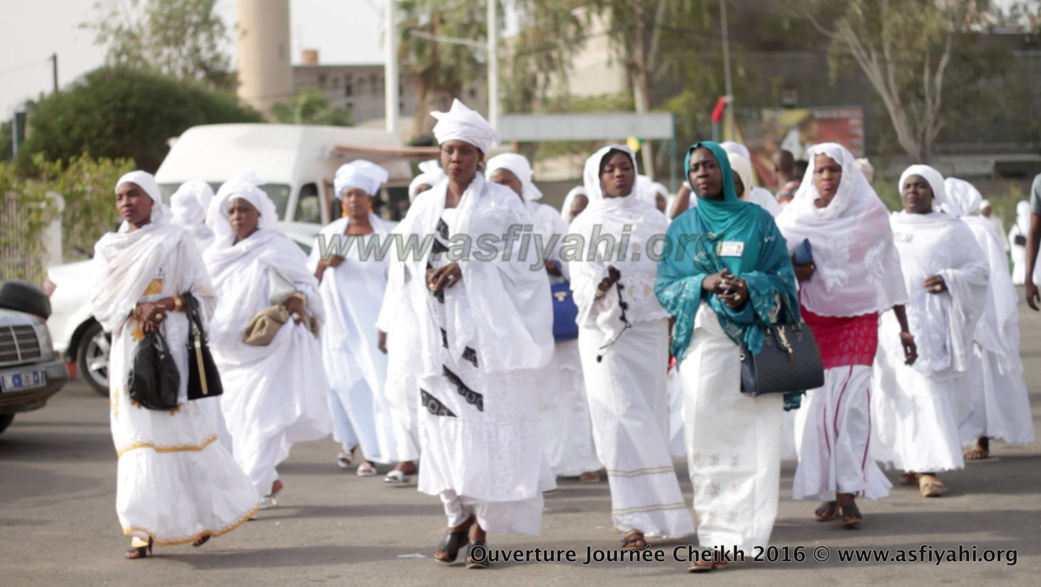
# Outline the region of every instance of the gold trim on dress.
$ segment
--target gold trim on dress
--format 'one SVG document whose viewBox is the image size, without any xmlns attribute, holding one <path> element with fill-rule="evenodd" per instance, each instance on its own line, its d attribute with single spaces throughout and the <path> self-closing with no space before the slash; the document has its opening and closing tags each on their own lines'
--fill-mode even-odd
<svg viewBox="0 0 1041 587">
<path fill-rule="evenodd" d="M 198 445 L 162 446 L 158 446 L 150 442 L 138 442 L 127 446 L 117 451 L 117 458 L 132 450 L 143 448 L 150 448 L 159 453 L 201 451 L 218 439 L 216 434 L 215 434 L 206 438 L 202 444 Z"/>
<path fill-rule="evenodd" d="M 156 538 L 154 533 L 146 529 L 134 526 L 124 529 L 124 535 L 132 537 L 142 534 L 148 536 L 152 540 L 154 545 L 161 546 L 181 545 L 194 542 L 205 536 L 218 537 L 228 533 L 236 529 L 253 517 L 259 510 L 259 503 L 247 514 L 234 523 L 220 530 L 214 531 L 205 530 L 187 538 L 162 541 Z"/>
</svg>

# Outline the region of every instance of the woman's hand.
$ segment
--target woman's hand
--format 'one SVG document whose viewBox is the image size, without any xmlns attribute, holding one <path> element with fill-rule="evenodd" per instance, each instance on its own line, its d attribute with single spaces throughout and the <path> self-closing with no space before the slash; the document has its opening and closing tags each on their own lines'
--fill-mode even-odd
<svg viewBox="0 0 1041 587">
<path fill-rule="evenodd" d="M 927 277 L 924 281 L 924 286 L 927 292 L 935 294 L 941 293 L 947 291 L 947 286 L 942 276 L 938 275 L 934 275 Z"/>
<path fill-rule="evenodd" d="M 729 273 L 729 270 L 725 269 L 721 274 L 721 282 L 720 286 L 724 291 L 718 296 L 727 306 L 733 309 L 740 308 L 748 299 L 748 286 L 746 281 Z"/>
<path fill-rule="evenodd" d="M 300 296 L 294 295 L 286 300 L 282 305 L 288 310 L 295 323 L 296 324 L 300 324 L 304 316 L 307 314 L 305 301 Z"/>
<path fill-rule="evenodd" d="M 437 291 L 452 287 L 462 279 L 461 269 L 456 261 L 438 269 L 431 269 L 427 271 L 428 290 L 432 291 Z"/>
<path fill-rule="evenodd" d="M 905 364 L 909 366 L 913 365 L 917 358 L 917 350 L 913 335 L 906 331 L 901 331 L 900 336 L 901 343 L 905 356 Z"/>
<path fill-rule="evenodd" d="M 812 261 L 805 265 L 797 265 L 794 261 L 794 253 L 792 256 L 792 264 L 794 273 L 799 283 L 807 282 L 814 274 L 816 270 L 816 266 Z"/>
<path fill-rule="evenodd" d="M 608 276 L 606 277 L 598 284 L 597 289 L 596 297 L 603 297 L 620 278 L 620 271 L 613 266 L 608 266 Z"/>
<path fill-rule="evenodd" d="M 336 255 L 331 255 L 326 259 L 321 260 L 320 263 L 327 267 L 337 267 L 345 261 L 345 257 L 340 256 Z"/>
<path fill-rule="evenodd" d="M 146 333 L 157 331 L 159 327 L 166 318 L 168 311 L 161 303 L 163 299 L 156 302 L 141 302 L 137 304 L 133 316 L 142 322 L 142 330 Z"/>
</svg>

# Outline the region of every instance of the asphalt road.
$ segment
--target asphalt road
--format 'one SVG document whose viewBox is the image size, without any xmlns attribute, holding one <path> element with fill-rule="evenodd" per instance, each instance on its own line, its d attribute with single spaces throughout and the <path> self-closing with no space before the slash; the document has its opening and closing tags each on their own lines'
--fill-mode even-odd
<svg viewBox="0 0 1041 587">
<path fill-rule="evenodd" d="M 674 560 L 674 549 L 686 543 L 653 544 L 665 561 L 584 563 L 587 550 L 616 549 L 621 536 L 611 528 L 608 485 L 561 481 L 559 491 L 547 495 L 541 537 L 489 535 L 491 548 L 575 550 L 576 562 L 505 562 L 483 571 L 441 564 L 430 557 L 444 529 L 444 516 L 438 499 L 418 493 L 414 484 L 391 488 L 378 477 L 360 478 L 335 466 L 337 448 L 331 439 L 298 445 L 279 471 L 286 485 L 277 508 L 198 549 L 189 546 L 159 547 L 151 559 L 130 562 L 122 557 L 129 541 L 123 537 L 114 511 L 116 464 L 108 423 L 107 400 L 74 381 L 42 410 L 20 416 L 0 438 L 0 585 L 287 585 L 306 584 L 389 585 L 488 584 L 507 585 L 684 584 L 695 582 L 735 585 L 872 585 L 883 584 L 950 585 L 1037 585 L 1041 566 L 1041 443 L 1012 447 L 992 443 L 992 458 L 942 476 L 950 492 L 940 499 L 922 499 L 915 488 L 898 486 L 896 471 L 886 472 L 896 487 L 888 500 L 859 502 L 866 521 L 861 530 L 847 531 L 836 523 L 821 524 L 813 520 L 814 503 L 790 501 L 793 462 L 784 465 L 779 517 L 773 535 L 777 562 L 745 563 L 697 577 L 685 573 L 686 563 Z M 1015 565 L 1003 562 L 840 562 L 838 553 L 861 548 L 923 551 L 964 548 L 982 558 L 988 550 L 1015 550 Z M 1041 415 L 1041 316 L 1021 305 L 1022 352 L 1036 425 Z M 689 504 L 690 486 L 684 462 L 676 463 Z"/>
</svg>

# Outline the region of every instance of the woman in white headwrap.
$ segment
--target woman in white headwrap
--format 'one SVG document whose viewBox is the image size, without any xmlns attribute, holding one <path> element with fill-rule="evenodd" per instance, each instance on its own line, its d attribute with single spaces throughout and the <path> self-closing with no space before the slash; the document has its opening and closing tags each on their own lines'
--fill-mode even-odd
<svg viewBox="0 0 1041 587">
<path fill-rule="evenodd" d="M 552 362 L 540 372 L 540 380 L 538 384 L 544 449 L 554 474 L 558 476 L 578 476 L 581 481 L 598 481 L 600 465 L 595 457 L 577 340 L 556 341 Z M 553 207 L 537 202 L 543 195 L 533 182 L 533 172 L 526 158 L 516 153 L 504 153 L 488 160 L 486 173 L 489 181 L 509 187 L 522 199 L 532 223 L 532 239 L 537 234 L 541 239 L 541 246 L 536 242 L 536 254 L 547 259 L 545 267 L 552 283 L 566 283 L 566 268 L 562 265 L 559 253 L 562 239 L 568 233 L 568 225 Z"/>
<path fill-rule="evenodd" d="M 841 519 L 848 529 L 860 526 L 862 518 L 854 497 L 878 499 L 888 496 L 891 485 L 870 455 L 871 421 L 871 370 L 878 345 L 878 316 L 892 308 L 902 328 L 891 343 L 902 346 L 905 361 L 914 361 L 914 339 L 909 332 L 904 307 L 908 300 L 899 258 L 892 236 L 888 210 L 867 181 L 849 150 L 835 142 L 812 146 L 806 153 L 811 165 L 793 199 L 776 220 L 792 251 L 808 240 L 812 253 L 811 262 L 793 266 L 799 283 L 803 320 L 810 326 L 820 349 L 825 370 L 825 386 L 807 392 L 806 401 L 796 413 L 795 429 L 799 460 L 793 483 L 793 499 L 817 499 L 823 502 L 814 514 L 819 521 Z"/>
<path fill-rule="evenodd" d="M 977 327 L 966 373 L 958 379 L 959 408 L 964 417 L 959 418 L 959 431 L 962 444 L 973 447 L 963 453 L 965 459 L 975 460 L 989 458 L 989 438 L 995 438 L 1010 444 L 1025 444 L 1033 441 L 1034 433 L 1028 394 L 1019 353 L 1020 337 L 1018 322 L 1018 297 L 1012 282 L 1003 245 L 1003 237 L 987 219 L 977 215 L 983 197 L 971 183 L 957 178 L 946 178 L 945 183 L 945 197 L 942 208 L 945 213 L 961 218 L 972 231 L 988 260 L 990 273 L 986 304 Z"/>
<path fill-rule="evenodd" d="M 415 200 L 418 195 L 429 190 L 435 186 L 446 177 L 439 161 L 435 160 L 430 160 L 419 163 L 420 174 L 413 179 L 409 186 L 409 200 L 410 204 Z"/>
<path fill-rule="evenodd" d="M 631 150 L 621 145 L 609 145 L 594 153 L 586 162 L 583 175 L 590 206 L 571 224 L 569 237 L 581 237 L 582 251 L 568 262 L 574 300 L 578 307 L 579 343 L 597 453 L 606 468 L 612 497 L 612 518 L 615 528 L 625 533 L 623 548 L 646 548 L 648 537 L 678 538 L 694 533 L 694 525 L 681 493 L 668 446 L 668 405 L 665 382 L 669 359 L 669 314 L 663 309 L 654 292 L 658 262 L 652 249 L 654 237 L 663 237 L 669 222 L 657 209 L 640 200 L 636 191 L 637 163 Z M 620 249 L 623 239 L 628 241 L 627 249 Z M 595 249 L 595 259 L 588 257 Z"/>
<path fill-rule="evenodd" d="M 357 160 L 339 167 L 334 179 L 334 195 L 342 201 L 343 216 L 322 229 L 308 258 L 308 269 L 316 274 L 326 314 L 326 322 L 321 334 L 322 356 L 330 386 L 329 399 L 334 438 L 342 446 L 336 462 L 345 469 L 353 463 L 353 450 L 359 446 L 364 457 L 357 470 L 359 477 L 376 475 L 374 462 L 385 463 L 393 462 L 393 428 L 384 390 L 387 373 L 386 355 L 380 349 L 376 320 L 379 313 L 387 283 L 387 269 L 390 259 L 378 253 L 393 227 L 371 212 L 373 200 L 390 175 L 384 168 L 365 160 Z"/>
<path fill-rule="evenodd" d="M 199 251 L 205 251 L 213 241 L 213 231 L 205 224 L 208 209 L 214 194 L 212 189 L 206 181 L 196 179 L 184 182 L 171 197 L 171 207 L 173 214 L 172 222 L 185 228 L 194 239 Z"/>
<path fill-rule="evenodd" d="M 905 471 L 901 483 L 918 485 L 923 497 L 940 497 L 945 489 L 935 473 L 964 467 L 958 427 L 954 380 L 966 372 L 976 326 L 986 302 L 989 271 L 988 261 L 969 228 L 956 217 L 942 213 L 936 206 L 945 199 L 943 177 L 935 168 L 915 164 L 903 172 L 899 184 L 904 211 L 892 214 L 890 221 L 909 299 L 905 307 L 910 332 L 914 335 L 918 358 L 909 366 L 896 317 L 888 312 L 881 316 L 871 395 L 874 440 L 871 447 L 875 458 Z"/>
<path fill-rule="evenodd" d="M 288 456 L 292 443 L 322 439 L 332 430 L 328 404 L 328 385 L 317 340 L 317 330 L 325 315 L 316 277 L 307 267 L 307 258 L 293 241 L 275 228 L 276 209 L 252 171 L 233 178 L 220 187 L 209 210 L 207 223 L 215 232 L 214 243 L 203 256 L 219 296 L 210 333 L 211 347 L 223 381 L 222 411 L 233 442 L 233 455 L 265 498 L 261 508 L 275 506 L 275 497 L 283 487 L 275 467 Z M 268 324 L 269 342 L 257 335 L 266 332 L 257 327 L 246 333 L 249 325 Z M 261 311 L 267 320 L 254 321 Z"/>
<path fill-rule="evenodd" d="M 1031 212 L 1029 201 L 1019 201 L 1016 206 L 1016 220 L 1008 234 L 1008 239 L 1013 265 L 1012 278 L 1014 285 L 1023 285 L 1026 281 L 1026 240 L 1029 233 Z"/>
<path fill-rule="evenodd" d="M 543 505 L 542 492 L 556 486 L 542 451 L 535 384 L 537 371 L 548 363 L 553 351 L 552 316 L 548 279 L 537 263 L 533 271 L 534 252 L 520 256 L 520 234 L 530 221 L 521 201 L 511 190 L 487 181 L 478 169 L 486 153 L 499 139 L 498 134 L 480 115 L 455 100 L 450 111 L 431 114 L 438 120 L 433 131 L 440 144 L 442 166 L 449 178 L 418 198 L 401 224 L 401 236 L 433 243 L 423 251 L 396 255 L 391 266 L 391 287 L 400 282 L 406 290 L 402 300 L 416 317 L 414 327 L 419 342 L 410 348 L 407 364 L 418 380 L 422 404 L 418 417 L 423 459 L 419 472 L 419 491 L 442 498 L 449 529 L 433 557 L 442 562 L 454 562 L 462 545 L 471 544 L 466 560 L 469 567 L 487 566 L 482 554 L 487 532 L 539 533 Z"/>
<path fill-rule="evenodd" d="M 255 513 L 260 498 L 248 478 L 217 439 L 217 434 L 198 403 L 187 399 L 187 354 L 188 324 L 182 294 L 190 292 L 197 302 L 202 317 L 206 321 L 215 303 L 215 294 L 195 243 L 182 228 L 170 223 L 171 211 L 162 204 L 159 188 L 151 174 L 139 170 L 123 176 L 116 184 L 116 206 L 124 221 L 118 232 L 106 234 L 95 246 L 95 258 L 102 271 L 92 301 L 93 315 L 112 337 L 109 368 L 111 429 L 118 458 L 116 508 L 124 533 L 133 539 L 126 558 L 135 559 L 150 556 L 152 546 L 191 543 L 196 546 L 237 527 Z M 172 354 L 180 380 L 177 410 L 151 411 L 131 400 L 126 386 L 136 348 L 145 334 L 159 330 Z"/>
<path fill-rule="evenodd" d="M 561 208 L 561 216 L 569 225 L 585 210 L 589 203 L 584 186 L 576 186 L 569 191 L 566 196 Z"/>
</svg>

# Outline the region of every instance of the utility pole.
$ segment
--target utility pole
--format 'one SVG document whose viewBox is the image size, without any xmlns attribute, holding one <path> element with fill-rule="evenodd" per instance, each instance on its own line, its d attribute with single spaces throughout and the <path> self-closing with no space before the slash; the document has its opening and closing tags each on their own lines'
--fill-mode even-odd
<svg viewBox="0 0 1041 587">
<path fill-rule="evenodd" d="M 497 128 L 497 121 L 499 113 L 498 78 L 497 23 L 497 0 L 488 0 L 488 29 L 487 33 L 488 47 L 488 81 L 489 103 L 488 120 L 493 128 Z"/>
<path fill-rule="evenodd" d="M 51 57 L 52 64 L 53 86 L 53 92 L 56 96 L 59 90 L 58 69 L 58 55 L 55 51 Z"/>
<path fill-rule="evenodd" d="M 385 0 L 384 22 L 385 90 L 385 107 L 386 131 L 398 136 L 399 108 L 399 82 L 398 43 L 396 24 L 396 0 Z"/>
<path fill-rule="evenodd" d="M 725 133 L 725 129 L 728 125 L 732 132 L 735 132 L 733 111 L 734 105 L 733 92 L 731 76 L 730 57 L 726 0 L 720 0 L 722 38 L 725 74 L 725 87 L 727 102 L 725 113 L 724 139 L 726 139 Z"/>
</svg>

